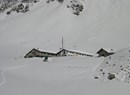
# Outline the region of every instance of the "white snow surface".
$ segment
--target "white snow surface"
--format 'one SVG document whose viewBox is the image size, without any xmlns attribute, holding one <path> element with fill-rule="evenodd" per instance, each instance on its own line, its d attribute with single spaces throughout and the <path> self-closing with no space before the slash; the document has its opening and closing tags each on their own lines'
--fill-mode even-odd
<svg viewBox="0 0 130 95">
<path fill-rule="evenodd" d="M 59 58 L 52 58 L 51 61 L 47 62 L 43 62 L 42 59 L 37 59 L 39 58 L 34 59 L 30 59 L 26 60 L 27 64 L 21 66 L 21 65 L 10 68 L 6 68 L 3 70 L 4 76 L 1 75 L 3 80 L 3 83 L 1 83 L 0 90 L 0 95 L 87 95 L 105 95 L 129 95 L 129 91 L 130 87 L 129 84 L 118 81 L 108 81 L 106 82 L 94 79 L 94 73 L 93 68 L 103 60 L 101 59 L 94 58 L 88 57 L 63 57 Z"/>
<path fill-rule="evenodd" d="M 50 58 L 48 62 L 43 62 L 43 59 L 38 58 L 28 59 L 23 58 L 25 54 L 29 52 L 33 48 L 38 48 L 42 50 L 52 51 L 56 52 L 61 48 L 61 44 L 62 36 L 64 39 L 64 47 L 71 50 L 75 50 L 87 52 L 91 54 L 95 54 L 100 48 L 105 48 L 117 50 L 128 47 L 130 47 L 129 40 L 130 42 L 130 27 L 129 29 L 130 21 L 130 0 L 78 0 L 83 4 L 84 8 L 82 12 L 81 12 L 79 16 L 74 15 L 71 10 L 67 8 L 67 4 L 69 4 L 70 0 L 66 0 L 62 3 L 58 3 L 57 0 L 48 4 L 46 0 L 42 0 L 32 6 L 30 11 L 24 14 L 21 13 L 19 14 L 14 13 L 8 16 L 4 13 L 0 14 L 0 95 L 130 95 L 130 85 L 126 83 L 115 80 L 110 81 L 98 80 L 94 80 L 95 73 L 94 68 L 104 60 L 103 58 L 79 57 L 70 57 Z M 128 50 L 126 49 L 127 53 L 122 52 L 118 56 L 124 56 L 120 64 L 123 64 L 123 62 L 126 62 Z M 115 59 L 117 65 L 118 63 L 118 58 L 114 54 L 115 58 L 109 61 L 113 63 Z M 125 80 L 119 76 L 119 80 Z M 112 72 L 119 69 L 112 70 Z"/>
<path fill-rule="evenodd" d="M 99 65 L 98 66 L 95 70 L 98 72 L 98 76 L 102 78 L 104 80 L 108 80 L 109 73 L 112 74 L 114 74 L 117 80 L 123 81 L 127 83 L 130 83 L 130 48 L 125 49 L 121 50 L 120 50 L 116 53 L 110 56 L 109 56 L 104 59 L 103 63 L 102 63 Z"/>
</svg>

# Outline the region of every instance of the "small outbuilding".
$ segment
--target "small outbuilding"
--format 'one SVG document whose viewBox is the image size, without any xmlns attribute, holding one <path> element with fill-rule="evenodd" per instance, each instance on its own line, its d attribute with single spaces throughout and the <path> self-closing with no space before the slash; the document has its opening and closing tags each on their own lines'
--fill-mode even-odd
<svg viewBox="0 0 130 95">
<path fill-rule="evenodd" d="M 106 57 L 110 55 L 114 54 L 114 52 L 109 52 L 106 50 L 102 48 L 97 52 L 99 58 L 100 57 Z"/>
</svg>

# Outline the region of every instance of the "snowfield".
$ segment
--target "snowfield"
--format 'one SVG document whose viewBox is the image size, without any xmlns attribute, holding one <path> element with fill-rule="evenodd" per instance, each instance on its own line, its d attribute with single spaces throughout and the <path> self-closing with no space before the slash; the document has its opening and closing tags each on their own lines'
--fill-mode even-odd
<svg viewBox="0 0 130 95">
<path fill-rule="evenodd" d="M 99 77 L 101 77 L 105 80 L 109 79 L 110 75 L 110 74 L 114 74 L 114 78 L 116 78 L 118 80 L 123 81 L 127 83 L 130 83 L 130 48 L 128 48 L 126 49 L 120 50 L 116 53 L 113 55 L 111 55 L 105 58 L 103 62 L 103 63 L 100 64 L 95 70 L 99 73 Z"/>
<path fill-rule="evenodd" d="M 130 43 L 129 45 L 130 37 L 130 0 L 64 0 L 61 4 L 56 0 L 50 3 L 46 3 L 47 0 L 41 0 L 30 7 L 30 11 L 23 13 L 19 13 L 13 12 L 9 15 L 6 14 L 6 10 L 4 13 L 0 13 L 0 95 L 128 95 L 130 94 L 129 73 L 129 68 L 126 66 L 129 66 L 129 51 Z M 33 48 L 38 48 L 42 50 L 57 52 L 61 46 L 62 36 L 64 39 L 64 48 L 71 50 L 81 51 L 86 52 L 95 56 L 97 51 L 101 48 L 112 49 L 115 51 L 120 50 L 115 54 L 105 58 L 89 57 L 69 56 L 71 57 L 55 57 L 49 58 L 49 62 L 43 62 L 44 58 L 38 58 L 26 59 L 22 58 Z M 108 73 L 114 74 L 116 78 L 108 81 Z M 74 5 L 78 3 L 83 7 L 82 11 Z M 75 15 L 76 10 L 80 11 L 79 15 Z M 95 75 L 99 77 L 98 79 L 95 79 Z M 128 48 L 129 49 L 119 50 L 124 48 Z M 120 68 L 121 64 L 125 67 Z M 109 65 L 105 64 L 107 63 L 112 63 Z M 105 73 L 100 71 L 105 71 Z"/>
<path fill-rule="evenodd" d="M 94 79 L 95 72 L 93 70 L 94 67 L 98 64 L 102 62 L 102 58 L 100 59 L 88 57 L 68 57 L 62 58 L 52 58 L 51 61 L 47 62 L 43 62 L 42 59 L 31 59 L 27 60 L 27 65 L 20 66 L 16 66 L 16 67 L 11 69 L 5 68 L 4 75 L 5 79 L 5 83 L 0 86 L 0 95 L 82 95 L 96 95 L 111 95 L 109 94 L 116 95 L 129 95 L 129 91 L 130 87 L 129 84 L 114 80 L 112 81 L 103 81 Z"/>
</svg>

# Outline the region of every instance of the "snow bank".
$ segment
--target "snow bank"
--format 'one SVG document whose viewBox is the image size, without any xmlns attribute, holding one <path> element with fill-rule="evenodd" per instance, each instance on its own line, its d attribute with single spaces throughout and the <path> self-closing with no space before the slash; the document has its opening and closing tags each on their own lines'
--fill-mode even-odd
<svg viewBox="0 0 130 95">
<path fill-rule="evenodd" d="M 110 80 L 115 79 L 126 82 L 127 83 L 129 83 L 130 81 L 130 48 L 125 49 L 121 50 L 120 50 L 116 53 L 112 55 L 105 58 L 103 62 L 104 63 L 99 64 L 95 70 L 97 71 L 98 75 L 99 76 L 94 78 L 97 78 L 99 77 L 104 80 L 108 80 L 108 79 Z"/>
</svg>

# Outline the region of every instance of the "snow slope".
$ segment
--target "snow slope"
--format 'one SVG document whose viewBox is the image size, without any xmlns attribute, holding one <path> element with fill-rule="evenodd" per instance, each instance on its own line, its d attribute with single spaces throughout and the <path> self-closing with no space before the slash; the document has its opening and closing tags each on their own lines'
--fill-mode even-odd
<svg viewBox="0 0 130 95">
<path fill-rule="evenodd" d="M 94 79 L 94 75 L 93 68 L 103 60 L 101 59 L 97 59 L 89 57 L 65 57 L 61 58 L 54 58 L 50 61 L 46 63 L 42 61 L 42 59 L 33 59 L 28 60 L 28 64 L 27 65 L 20 68 L 19 67 L 14 69 L 5 69 L 4 73 L 5 75 L 5 83 L 1 86 L 0 87 L 0 95 L 87 95 L 105 95 L 130 95 L 130 90 L 129 92 L 130 87 L 128 84 L 117 81 L 109 81 L 105 82 L 97 80 Z"/>
<path fill-rule="evenodd" d="M 115 75 L 115 79 L 126 82 L 126 83 L 130 83 L 130 48 L 128 48 L 126 49 L 120 50 L 116 53 L 113 55 L 109 56 L 104 59 L 103 63 L 102 63 L 99 65 L 98 66 L 95 70 L 98 72 L 99 77 L 103 79 L 104 80 L 108 80 L 108 78 L 109 74 L 113 74 Z"/>
<path fill-rule="evenodd" d="M 0 17 L 1 18 L 0 23 L 0 42 L 1 46 L 0 51 L 1 52 L 3 57 L 4 52 L 9 52 L 8 56 L 11 55 L 16 55 L 18 54 L 14 51 L 22 51 L 22 56 L 32 48 L 36 48 L 47 49 L 56 51 L 57 50 L 61 47 L 61 39 L 63 35 L 65 42 L 64 40 L 65 46 L 66 48 L 75 49 L 92 53 L 97 51 L 100 47 L 119 49 L 124 48 L 129 46 L 129 41 L 130 39 L 129 34 L 130 16 L 129 9 L 130 5 L 130 1 L 128 0 L 86 0 L 82 1 L 84 8 L 83 12 L 79 16 L 73 15 L 71 11 L 67 8 L 67 4 L 68 4 L 70 0 L 66 0 L 62 3 L 54 2 L 48 4 L 45 0 L 41 0 L 41 1 L 32 7 L 31 11 L 28 12 L 24 14 L 13 14 L 9 16 L 6 16 L 6 14 L 1 14 Z M 9 49 L 8 47 L 10 47 L 10 51 Z"/>
<path fill-rule="evenodd" d="M 103 61 L 103 59 L 84 57 L 76 57 L 56 58 L 52 58 L 48 63 L 43 63 L 42 59 L 23 59 L 23 56 L 33 48 L 39 48 L 43 50 L 47 50 L 57 52 L 61 46 L 62 37 L 64 37 L 64 42 L 65 48 L 82 51 L 86 52 L 93 53 L 93 54 L 101 48 L 106 48 L 110 49 L 112 48 L 116 50 L 128 47 L 130 47 L 129 43 L 130 37 L 129 38 L 130 12 L 130 0 L 78 0 L 83 4 L 84 8 L 79 16 L 74 15 L 70 9 L 66 7 L 69 4 L 70 0 L 66 0 L 62 3 L 59 3 L 56 1 L 50 3 L 46 3 L 46 0 L 42 0 L 33 6 L 30 11 L 24 14 L 18 14 L 14 13 L 8 16 L 7 17 L 6 13 L 0 14 L 0 95 L 44 95 L 42 94 L 49 95 L 87 95 L 85 94 L 92 95 L 126 95 L 130 94 L 130 88 L 128 84 L 117 81 L 107 81 L 107 82 L 96 80 L 94 79 L 94 75 L 93 68 Z"/>
</svg>

